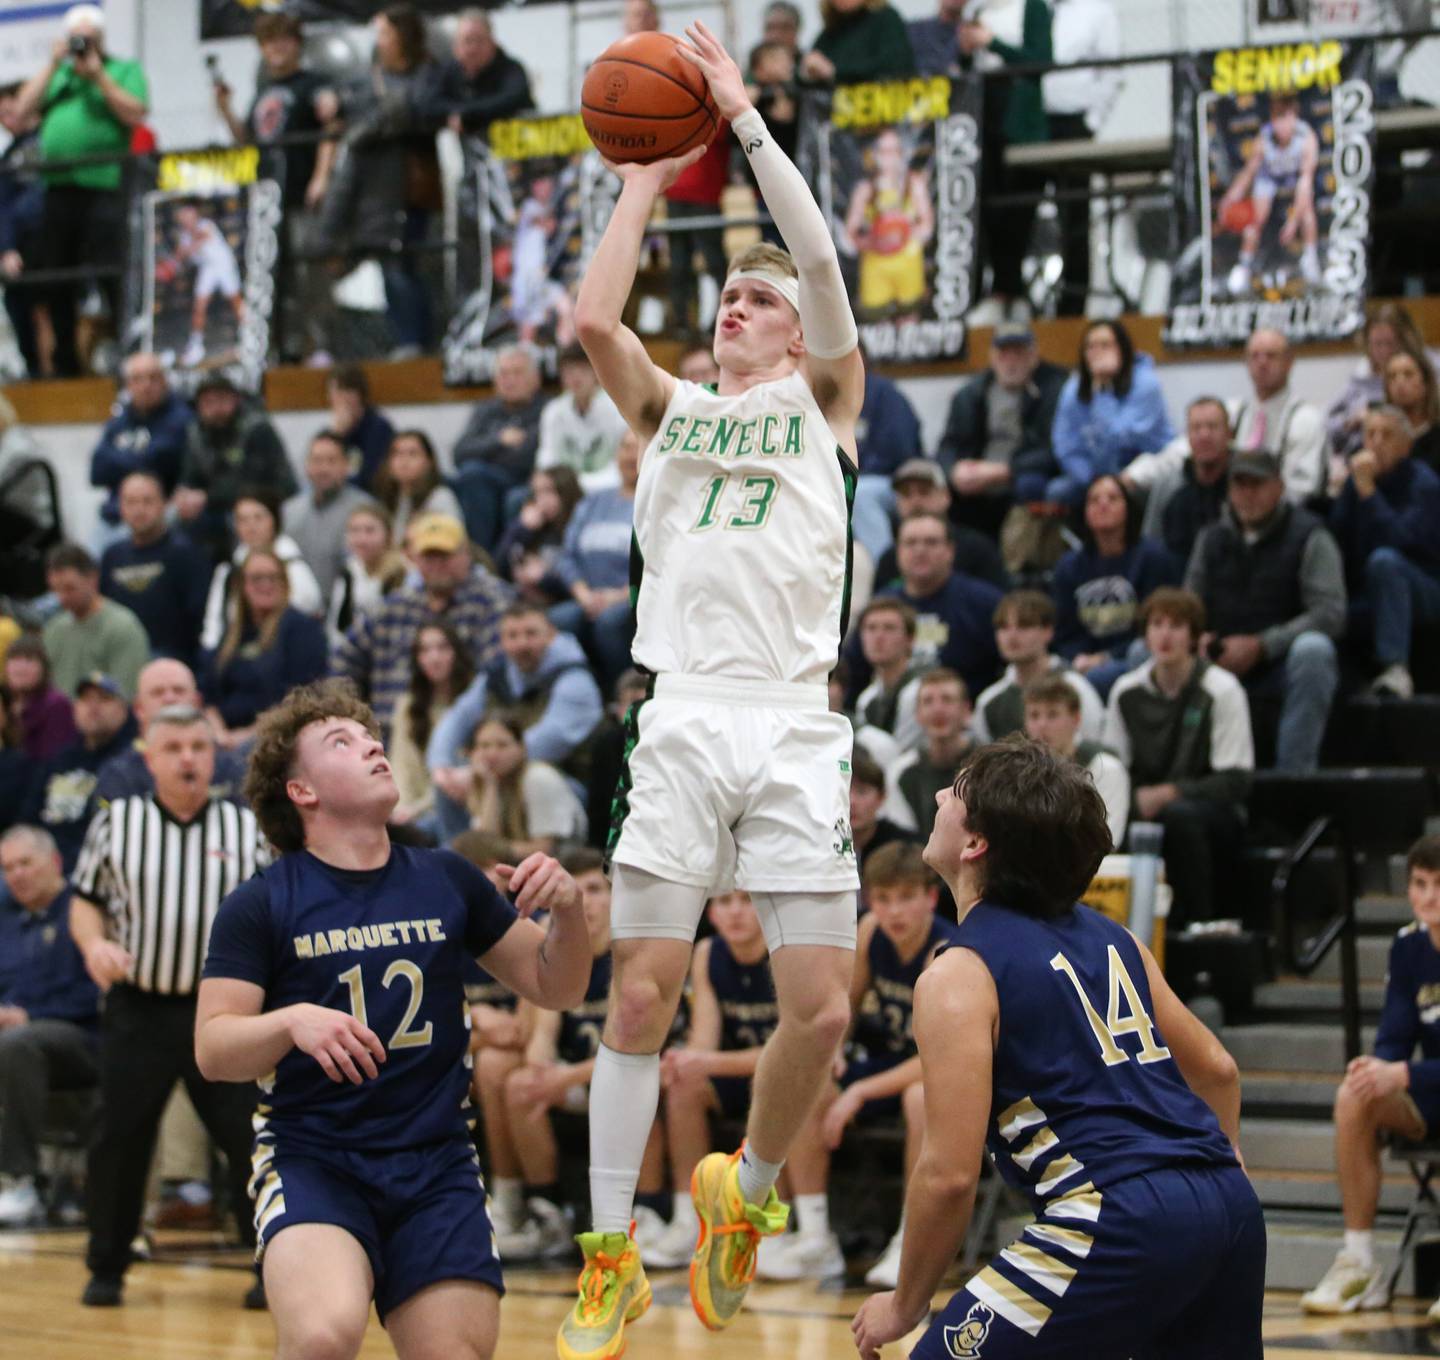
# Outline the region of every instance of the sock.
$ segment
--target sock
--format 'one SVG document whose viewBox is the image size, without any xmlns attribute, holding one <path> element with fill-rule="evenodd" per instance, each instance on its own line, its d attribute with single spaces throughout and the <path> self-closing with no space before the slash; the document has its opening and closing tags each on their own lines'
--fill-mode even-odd
<svg viewBox="0 0 1440 1360">
<path fill-rule="evenodd" d="M 828 1216 L 828 1197 L 825 1192 L 815 1194 L 799 1195 L 794 1196 L 794 1204 L 799 1220 L 799 1233 L 808 1238 L 815 1238 L 827 1236 L 829 1231 Z"/>
<path fill-rule="evenodd" d="M 496 1177 L 491 1182 L 489 1187 L 498 1212 L 514 1222 L 524 1217 L 523 1186 L 519 1179 L 507 1177 Z"/>
<path fill-rule="evenodd" d="M 698 1217 L 687 1187 L 683 1190 L 677 1189 L 673 1194 L 673 1214 L 671 1220 L 672 1226 L 681 1225 L 692 1232 L 698 1230 Z"/>
<path fill-rule="evenodd" d="M 1345 1229 L 1344 1234 L 1343 1250 L 1358 1261 L 1367 1269 L 1373 1265 L 1373 1230 L 1355 1230 Z"/>
<path fill-rule="evenodd" d="M 783 1162 L 772 1163 L 763 1161 L 752 1153 L 748 1140 L 743 1149 L 738 1172 L 739 1187 L 745 1202 L 758 1206 L 763 1206 L 783 1167 Z"/>
<path fill-rule="evenodd" d="M 667 1212 L 669 1196 L 667 1192 L 661 1191 L 638 1193 L 635 1197 L 635 1205 L 649 1208 L 662 1218 L 668 1217 Z"/>
<path fill-rule="evenodd" d="M 561 1188 L 557 1181 L 525 1187 L 525 1199 L 539 1199 L 544 1200 L 553 1205 L 559 1206 L 562 1198 Z"/>
<path fill-rule="evenodd" d="M 593 1229 L 598 1232 L 620 1232 L 628 1234 L 639 1171 L 659 1103 L 660 1055 L 618 1053 L 602 1043 L 598 1049 L 591 1081 L 589 1110 L 590 1184 Z"/>
</svg>

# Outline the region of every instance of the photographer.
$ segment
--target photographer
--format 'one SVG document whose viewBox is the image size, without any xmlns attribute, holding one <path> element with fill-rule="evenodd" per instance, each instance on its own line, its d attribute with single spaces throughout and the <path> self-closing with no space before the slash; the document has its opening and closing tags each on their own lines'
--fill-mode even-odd
<svg viewBox="0 0 1440 1360">
<path fill-rule="evenodd" d="M 39 112 L 42 165 L 111 153 L 116 160 L 47 170 L 40 267 L 48 269 L 119 266 L 125 213 L 120 188 L 132 131 L 144 120 L 148 105 L 148 82 L 138 63 L 108 56 L 104 49 L 104 17 L 98 6 L 80 3 L 65 12 L 65 36 L 57 39 L 48 65 L 24 84 L 17 99 L 19 119 Z M 75 345 L 77 307 L 85 287 L 70 280 L 36 289 L 48 304 L 55 337 L 55 376 L 77 376 L 81 369 Z M 119 328 L 119 278 L 115 273 L 98 279 Z"/>
</svg>

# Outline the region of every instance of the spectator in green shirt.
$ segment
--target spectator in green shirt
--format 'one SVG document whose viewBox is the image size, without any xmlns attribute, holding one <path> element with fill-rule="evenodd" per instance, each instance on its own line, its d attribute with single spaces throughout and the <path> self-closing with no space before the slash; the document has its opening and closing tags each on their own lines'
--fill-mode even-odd
<svg viewBox="0 0 1440 1360">
<path fill-rule="evenodd" d="M 56 39 L 49 64 L 25 83 L 17 98 L 22 115 L 38 112 L 42 118 L 39 133 L 42 165 L 107 154 L 123 155 L 129 147 L 132 130 L 144 120 L 148 105 L 148 84 L 139 64 L 111 57 L 104 50 L 104 16 L 96 5 L 79 3 L 65 12 L 64 35 Z M 123 235 L 122 160 L 47 169 L 40 267 L 51 269 L 118 266 Z M 77 307 L 84 286 L 68 282 L 43 287 L 55 335 L 54 365 L 57 376 L 76 376 L 81 371 L 75 345 Z M 118 322 L 119 314 L 119 273 L 98 278 Z"/>
<path fill-rule="evenodd" d="M 915 74 L 915 62 L 906 26 L 899 13 L 883 0 L 822 0 L 820 7 L 823 26 L 812 50 L 801 59 L 800 75 L 809 82 L 841 84 L 909 78 Z"/>
<path fill-rule="evenodd" d="M 50 664 L 50 677 L 56 688 L 73 697 L 80 682 L 93 672 L 102 672 L 116 680 L 127 696 L 134 695 L 140 671 L 150 658 L 150 642 L 143 625 L 131 610 L 99 594 L 99 567 L 89 553 L 77 545 L 63 543 L 50 550 L 46 559 L 46 582 L 62 608 L 44 626 L 42 638 Z"/>
</svg>

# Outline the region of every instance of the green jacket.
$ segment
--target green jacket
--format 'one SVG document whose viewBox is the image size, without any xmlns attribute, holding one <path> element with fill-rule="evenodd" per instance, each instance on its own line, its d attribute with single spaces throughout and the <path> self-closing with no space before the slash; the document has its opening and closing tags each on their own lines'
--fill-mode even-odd
<svg viewBox="0 0 1440 1360">
<path fill-rule="evenodd" d="M 1028 144 L 1049 140 L 1049 126 L 1043 103 L 1040 76 L 1031 76 L 1005 82 L 1009 91 L 1004 113 L 1004 134 L 1008 144 Z M 1025 0 L 1021 45 L 1016 47 L 998 40 L 992 42 L 990 50 L 1008 65 L 1023 65 L 1053 62 L 1052 25 L 1050 9 L 1045 0 Z"/>
<path fill-rule="evenodd" d="M 899 13 L 888 5 L 876 10 L 865 9 L 837 16 L 835 22 L 823 29 L 813 48 L 829 59 L 835 67 L 835 84 L 909 78 L 917 70 L 906 26 Z M 1043 8 L 1044 0 L 1036 0 Z"/>
</svg>

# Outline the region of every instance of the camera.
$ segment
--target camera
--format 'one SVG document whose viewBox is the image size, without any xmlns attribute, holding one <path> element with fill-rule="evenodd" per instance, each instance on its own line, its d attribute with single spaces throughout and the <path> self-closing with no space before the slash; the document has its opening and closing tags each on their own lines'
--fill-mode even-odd
<svg viewBox="0 0 1440 1360">
<path fill-rule="evenodd" d="M 91 47 L 91 40 L 85 36 L 77 34 L 71 36 L 68 40 L 68 50 L 72 57 L 83 57 Z"/>
</svg>

